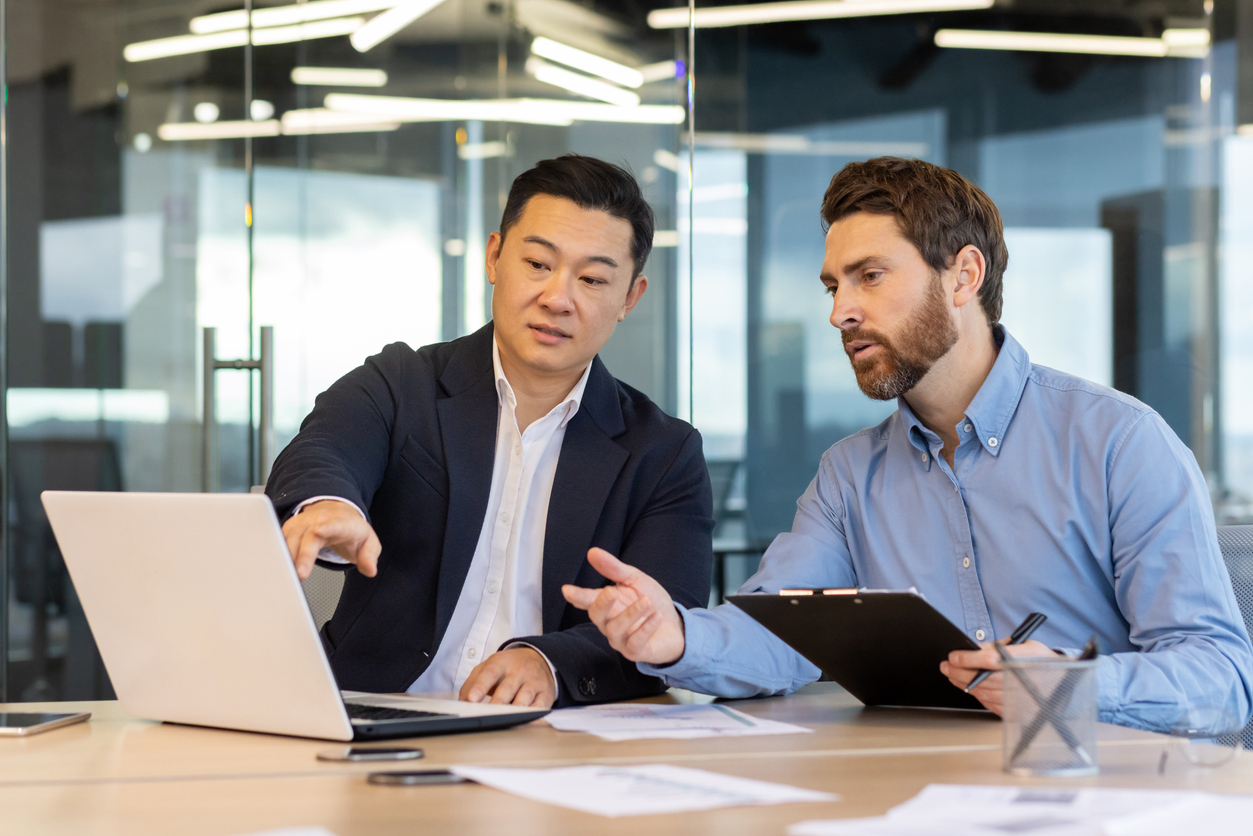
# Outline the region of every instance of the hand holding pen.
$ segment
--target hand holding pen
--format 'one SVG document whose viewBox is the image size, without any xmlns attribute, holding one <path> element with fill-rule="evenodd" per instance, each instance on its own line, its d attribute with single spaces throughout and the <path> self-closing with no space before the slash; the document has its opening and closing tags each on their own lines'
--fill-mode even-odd
<svg viewBox="0 0 1253 836">
<path fill-rule="evenodd" d="M 1028 640 L 1041 625 L 1047 620 L 1047 616 L 1039 613 L 1031 613 L 1026 618 L 1012 633 L 1006 643 L 1010 645 L 1020 644 Z M 968 693 L 992 675 L 993 671 L 985 669 L 976 674 L 963 690 L 964 693 Z"/>
</svg>

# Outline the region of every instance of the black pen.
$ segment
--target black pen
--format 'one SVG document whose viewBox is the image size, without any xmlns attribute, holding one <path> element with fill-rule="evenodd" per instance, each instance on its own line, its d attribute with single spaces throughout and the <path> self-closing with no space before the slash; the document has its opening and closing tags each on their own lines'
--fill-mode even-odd
<svg viewBox="0 0 1253 836">
<path fill-rule="evenodd" d="M 1026 618 L 1014 631 L 1008 639 L 1007 644 L 1012 645 L 1020 644 L 1028 640 L 1039 627 L 1047 620 L 1047 616 L 1039 613 L 1031 613 Z M 994 672 L 990 670 L 981 670 L 962 691 L 968 693 L 984 681 Z"/>
</svg>

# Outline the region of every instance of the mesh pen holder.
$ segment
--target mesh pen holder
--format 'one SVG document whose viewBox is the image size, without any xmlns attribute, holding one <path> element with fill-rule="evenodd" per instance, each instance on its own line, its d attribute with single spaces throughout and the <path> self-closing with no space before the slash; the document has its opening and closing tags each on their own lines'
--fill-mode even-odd
<svg viewBox="0 0 1253 836">
<path fill-rule="evenodd" d="M 1003 769 L 1010 774 L 1033 776 L 1084 776 L 1098 773 L 1096 736 L 1097 724 L 1097 660 L 1080 661 L 1057 657 L 1017 658 L 1004 665 L 1005 677 L 1003 744 Z"/>
</svg>

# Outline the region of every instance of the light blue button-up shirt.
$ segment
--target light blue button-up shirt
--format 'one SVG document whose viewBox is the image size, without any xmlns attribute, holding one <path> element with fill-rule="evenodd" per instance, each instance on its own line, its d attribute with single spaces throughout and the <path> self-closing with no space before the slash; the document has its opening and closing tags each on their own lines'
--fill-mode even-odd
<svg viewBox="0 0 1253 836">
<path fill-rule="evenodd" d="M 1049 617 L 1033 638 L 1073 654 L 1095 633 L 1104 654 L 1098 666 L 1099 718 L 1107 722 L 1160 731 L 1244 725 L 1253 709 L 1253 654 L 1220 553 L 1206 484 L 1192 454 L 1157 413 L 1130 396 L 1030 362 L 1024 348 L 1001 328 L 1003 343 L 993 368 L 958 426 L 953 468 L 941 456 L 942 440 L 920 423 L 903 398 L 890 418 L 837 443 L 824 454 L 817 475 L 800 500 L 792 531 L 778 536 L 740 593 L 777 593 L 781 588 L 818 587 L 914 588 L 976 642 L 1005 638 L 1029 612 L 1038 611 Z M 670 685 L 732 698 L 787 693 L 818 678 L 821 671 L 733 605 L 685 611 L 686 652 L 676 664 L 638 667 Z M 874 639 L 832 636 L 832 641 Z"/>
</svg>

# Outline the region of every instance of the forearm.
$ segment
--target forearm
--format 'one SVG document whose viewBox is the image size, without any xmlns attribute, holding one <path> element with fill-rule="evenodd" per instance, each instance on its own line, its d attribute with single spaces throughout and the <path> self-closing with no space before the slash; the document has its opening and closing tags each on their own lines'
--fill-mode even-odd
<svg viewBox="0 0 1253 836">
<path fill-rule="evenodd" d="M 1100 721 L 1166 733 L 1192 730 L 1217 733 L 1241 728 L 1248 722 L 1253 706 L 1247 672 L 1253 664 L 1246 649 L 1237 642 L 1226 642 L 1203 636 L 1195 636 L 1150 652 L 1117 653 L 1102 658 L 1098 671 L 1098 708 Z"/>
<path fill-rule="evenodd" d="M 557 676 L 558 692 L 556 707 L 620 701 L 655 695 L 664 691 L 666 687 L 657 677 L 645 674 L 610 647 L 606 639 L 593 624 L 587 623 L 564 630 L 538 636 L 512 639 L 505 646 L 517 642 L 532 646 L 548 659 Z"/>
<path fill-rule="evenodd" d="M 820 670 L 734 605 L 727 604 L 711 609 L 688 609 L 676 604 L 684 623 L 686 651 L 677 662 L 668 666 L 638 665 L 642 673 L 659 677 L 667 686 L 682 688 L 721 697 L 742 698 L 790 693 L 819 678 Z"/>
</svg>

